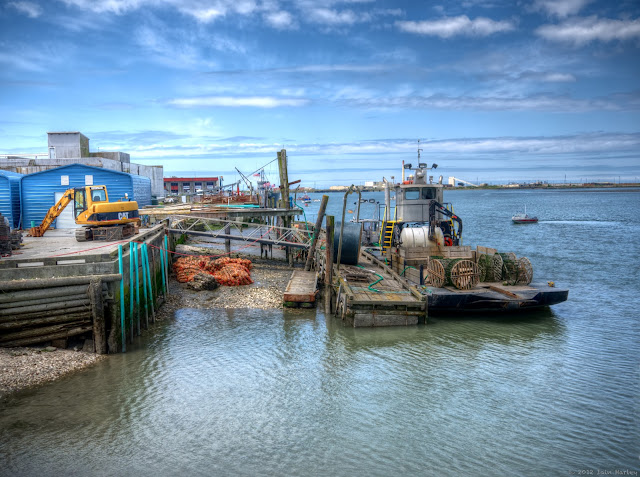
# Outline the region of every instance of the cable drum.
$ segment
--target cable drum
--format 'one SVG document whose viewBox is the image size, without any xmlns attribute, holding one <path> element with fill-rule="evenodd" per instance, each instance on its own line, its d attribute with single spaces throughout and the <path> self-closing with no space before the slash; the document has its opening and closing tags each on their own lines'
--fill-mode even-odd
<svg viewBox="0 0 640 477">
<path fill-rule="evenodd" d="M 360 252 L 360 248 L 362 231 L 362 223 L 349 222 L 344 224 L 342 243 L 342 248 L 340 258 L 340 263 L 347 265 L 357 265 Z M 334 255 L 333 262 L 337 263 L 339 248 L 341 222 L 335 222 L 334 247 Z"/>
</svg>

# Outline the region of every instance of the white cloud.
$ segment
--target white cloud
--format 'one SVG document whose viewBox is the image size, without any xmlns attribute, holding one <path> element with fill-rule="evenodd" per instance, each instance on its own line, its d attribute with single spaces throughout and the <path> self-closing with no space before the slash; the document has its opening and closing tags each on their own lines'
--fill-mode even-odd
<svg viewBox="0 0 640 477">
<path fill-rule="evenodd" d="M 184 14 L 192 17 L 201 23 L 208 23 L 230 12 L 235 12 L 242 15 L 248 15 L 254 12 L 257 8 L 255 1 L 251 0 L 131 0 L 61 0 L 67 5 L 95 13 L 111 13 L 117 15 L 122 15 L 143 8 L 166 7 L 172 7 Z"/>
<path fill-rule="evenodd" d="M 473 95 L 461 96 L 442 94 L 421 94 L 413 90 L 399 88 L 395 93 L 354 87 L 347 87 L 335 91 L 332 100 L 337 103 L 358 107 L 382 110 L 412 109 L 462 111 L 468 110 L 475 111 L 532 111 L 571 112 L 636 110 L 638 106 L 628 95 L 624 95 L 619 98 L 615 97 L 588 99 L 577 99 L 564 95 L 541 94 L 529 95 L 508 95 L 497 93 L 482 95 Z"/>
<path fill-rule="evenodd" d="M 571 74 L 565 73 L 555 73 L 551 73 L 547 73 L 540 78 L 544 81 L 549 82 L 575 82 L 576 80 L 575 76 Z"/>
<path fill-rule="evenodd" d="M 583 7 L 593 0 L 536 0 L 534 3 L 534 8 L 544 11 L 552 15 L 562 18 L 578 13 Z"/>
<path fill-rule="evenodd" d="M 136 31 L 134 36 L 137 43 L 150 54 L 149 58 L 156 62 L 172 68 L 190 68 L 206 66 L 211 67 L 215 66 L 213 63 L 202 58 L 197 44 L 198 38 L 183 37 L 181 33 L 168 30 L 163 30 L 149 26 L 141 26 Z"/>
<path fill-rule="evenodd" d="M 344 25 L 351 25 L 362 20 L 353 11 L 349 10 L 339 11 L 326 8 L 315 8 L 308 12 L 307 20 L 311 22 L 318 23 L 325 25 L 335 26 Z"/>
<path fill-rule="evenodd" d="M 310 102 L 306 99 L 292 98 L 280 98 L 265 96 L 242 97 L 220 96 L 213 96 L 211 97 L 185 98 L 178 98 L 167 101 L 170 105 L 183 108 L 200 107 L 250 107 L 265 108 L 288 107 L 299 107 L 304 106 Z"/>
<path fill-rule="evenodd" d="M 195 18 L 198 22 L 203 23 L 209 23 L 222 16 L 224 16 L 225 12 L 219 9 L 214 8 L 194 9 L 190 9 L 186 8 L 188 9 L 183 9 L 183 13 L 185 13 Z"/>
<path fill-rule="evenodd" d="M 284 11 L 274 11 L 265 14 L 264 17 L 267 23 L 268 24 L 277 29 L 283 30 L 288 29 L 297 29 L 297 24 L 294 19 L 292 15 L 288 12 Z"/>
<path fill-rule="evenodd" d="M 37 4 L 27 1 L 13 1 L 7 3 L 7 6 L 14 8 L 21 13 L 25 14 L 30 18 L 36 18 L 42 15 L 43 11 L 41 6 Z"/>
<path fill-rule="evenodd" d="M 581 45 L 596 41 L 608 42 L 617 40 L 622 41 L 640 38 L 640 20 L 622 20 L 602 19 L 592 16 L 585 18 L 572 19 L 557 25 L 543 25 L 536 30 L 536 34 L 548 40 L 553 41 Z"/>
<path fill-rule="evenodd" d="M 88 0 L 62 0 L 66 5 L 89 11 L 96 13 L 113 13 L 119 15 L 139 8 L 144 4 L 155 4 L 162 3 L 155 0 L 106 0 L 102 1 Z"/>
<path fill-rule="evenodd" d="M 437 20 L 413 21 L 396 21 L 396 26 L 402 31 L 421 35 L 436 36 L 443 38 L 448 38 L 461 35 L 468 36 L 487 36 L 496 33 L 506 32 L 514 30 L 515 26 L 510 21 L 496 21 L 483 17 L 479 17 L 473 20 L 469 19 L 466 15 L 455 17 L 448 17 Z"/>
</svg>

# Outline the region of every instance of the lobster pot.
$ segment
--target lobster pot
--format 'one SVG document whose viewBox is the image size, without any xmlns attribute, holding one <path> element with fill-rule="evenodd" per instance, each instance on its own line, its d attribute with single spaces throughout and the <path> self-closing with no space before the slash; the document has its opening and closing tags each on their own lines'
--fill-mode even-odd
<svg viewBox="0 0 640 477">
<path fill-rule="evenodd" d="M 342 248 L 340 258 L 340 263 L 347 265 L 357 265 L 360 252 L 361 237 L 362 231 L 362 224 L 360 223 L 349 222 L 344 224 L 342 236 Z M 334 244 L 334 263 L 337 263 L 339 248 L 341 223 L 337 221 L 335 225 Z"/>
<path fill-rule="evenodd" d="M 479 254 L 478 259 L 479 280 L 482 282 L 493 281 L 493 260 L 492 255 L 484 254 Z"/>
<path fill-rule="evenodd" d="M 479 280 L 482 282 L 488 282 L 499 281 L 502 279 L 503 269 L 503 259 L 501 254 L 480 254 L 478 260 Z"/>
<path fill-rule="evenodd" d="M 471 260 L 465 259 L 441 259 L 442 264 L 445 271 L 445 284 L 453 285 L 456 289 L 467 290 L 473 288 L 479 283 L 480 274 L 477 264 Z"/>
<path fill-rule="evenodd" d="M 430 259 L 427 265 L 427 273 L 424 280 L 425 284 L 435 287 L 439 288 L 443 287 L 446 279 L 444 267 L 440 259 Z"/>
<path fill-rule="evenodd" d="M 522 284 L 527 285 L 532 282 L 533 275 L 533 271 L 531 263 L 528 258 L 524 257 L 519 259 L 512 253 L 507 253 L 499 255 L 503 258 L 502 274 L 502 279 L 510 285 Z"/>
</svg>

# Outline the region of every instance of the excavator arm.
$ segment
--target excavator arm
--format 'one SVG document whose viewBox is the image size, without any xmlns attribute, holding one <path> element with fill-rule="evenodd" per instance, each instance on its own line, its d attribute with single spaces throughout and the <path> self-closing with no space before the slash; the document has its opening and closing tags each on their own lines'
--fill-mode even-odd
<svg viewBox="0 0 640 477">
<path fill-rule="evenodd" d="M 28 235 L 34 237 L 39 237 L 43 236 L 55 219 L 59 216 L 69 203 L 73 201 L 75 196 L 75 189 L 68 189 L 56 204 L 50 208 L 40 225 L 29 229 Z"/>
</svg>

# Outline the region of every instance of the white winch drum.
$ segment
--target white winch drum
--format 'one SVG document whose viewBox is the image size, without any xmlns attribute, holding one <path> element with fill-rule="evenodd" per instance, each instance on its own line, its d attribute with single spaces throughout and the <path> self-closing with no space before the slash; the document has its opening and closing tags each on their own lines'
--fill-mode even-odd
<svg viewBox="0 0 640 477">
<path fill-rule="evenodd" d="M 409 227 L 402 229 L 401 235 L 400 237 L 403 247 L 429 247 L 429 226 L 424 226 L 422 227 Z"/>
</svg>

